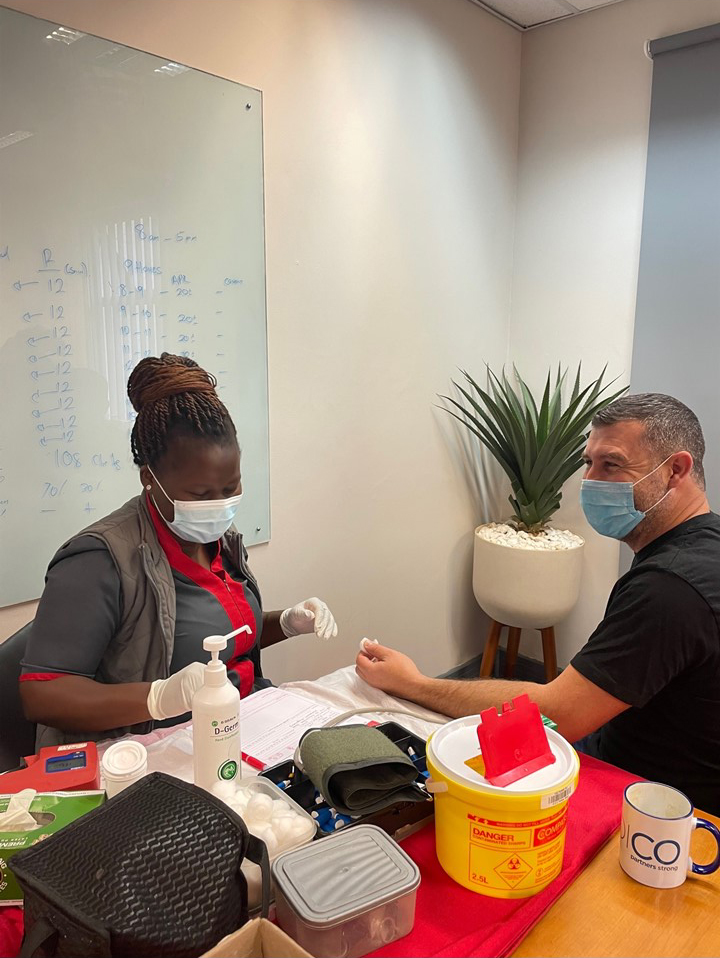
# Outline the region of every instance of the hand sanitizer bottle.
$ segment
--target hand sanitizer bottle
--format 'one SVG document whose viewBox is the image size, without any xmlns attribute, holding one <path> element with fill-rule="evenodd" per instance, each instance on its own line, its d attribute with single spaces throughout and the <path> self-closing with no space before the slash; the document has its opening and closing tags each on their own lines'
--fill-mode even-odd
<svg viewBox="0 0 720 958">
<path fill-rule="evenodd" d="M 204 639 L 202 648 L 211 653 L 211 659 L 205 668 L 204 685 L 194 694 L 192 705 L 194 783 L 209 791 L 219 782 L 233 782 L 238 775 L 241 757 L 239 712 L 240 694 L 228 679 L 226 666 L 219 658 L 220 651 L 226 648 L 228 640 L 241 632 L 251 633 L 250 627 L 246 625 L 225 636 L 209 636 Z"/>
</svg>

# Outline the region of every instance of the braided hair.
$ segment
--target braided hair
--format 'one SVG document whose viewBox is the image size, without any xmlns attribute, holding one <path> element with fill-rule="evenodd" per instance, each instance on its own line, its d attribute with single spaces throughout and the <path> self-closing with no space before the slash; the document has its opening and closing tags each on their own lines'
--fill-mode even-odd
<svg viewBox="0 0 720 958">
<path fill-rule="evenodd" d="M 216 379 L 191 359 L 163 352 L 160 357 L 149 357 L 141 360 L 130 375 L 127 388 L 128 396 L 137 414 L 131 433 L 131 449 L 135 464 L 154 466 L 166 452 L 171 439 L 179 435 L 208 440 L 224 445 L 237 441 L 236 431 L 230 415 L 216 393 Z"/>
</svg>

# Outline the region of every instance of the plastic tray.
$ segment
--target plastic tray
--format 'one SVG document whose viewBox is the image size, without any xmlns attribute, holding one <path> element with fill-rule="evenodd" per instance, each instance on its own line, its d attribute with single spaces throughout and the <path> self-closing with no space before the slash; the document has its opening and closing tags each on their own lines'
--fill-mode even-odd
<svg viewBox="0 0 720 958">
<path fill-rule="evenodd" d="M 271 863 L 280 856 L 310 843 L 312 839 L 317 837 L 317 824 L 313 818 L 288 795 L 287 791 L 278 788 L 271 780 L 258 776 L 251 776 L 240 779 L 237 783 L 238 790 L 242 789 L 252 794 L 263 793 L 274 799 L 282 799 L 298 814 L 311 820 L 313 825 L 316 829 L 312 837 L 285 846 L 269 858 Z M 258 865 L 245 859 L 241 866 L 248 884 L 248 906 L 252 915 L 259 913 L 262 899 L 262 880 L 261 871 Z M 274 886 L 271 894 L 274 899 Z"/>
<path fill-rule="evenodd" d="M 388 722 L 377 726 L 378 730 L 388 737 L 407 755 L 411 748 L 415 754 L 410 756 L 419 772 L 414 786 L 425 794 L 426 800 L 422 802 L 400 802 L 380 812 L 357 818 L 346 824 L 345 829 L 361 823 L 376 825 L 392 836 L 412 831 L 417 824 L 433 816 L 434 812 L 432 797 L 426 790 L 427 769 L 425 757 L 426 741 L 394 722 Z M 276 784 L 288 781 L 292 783 L 280 790 L 307 812 L 320 811 L 329 807 L 308 777 L 303 772 L 296 770 L 293 760 L 288 760 L 263 771 L 257 778 L 266 778 Z M 334 830 L 325 830 L 320 823 L 316 837 L 321 837 L 336 834 Z"/>
<path fill-rule="evenodd" d="M 315 830 L 313 839 L 317 831 L 317 823 L 303 806 L 298 804 L 286 790 L 279 788 L 270 780 L 257 776 L 241 778 L 237 783 L 238 790 L 244 790 L 252 794 L 267 794 L 272 800 L 281 799 L 297 814 L 308 820 Z M 312 839 L 306 838 L 293 844 L 289 844 L 276 853 L 276 855 L 289 851 L 308 843 Z"/>
</svg>

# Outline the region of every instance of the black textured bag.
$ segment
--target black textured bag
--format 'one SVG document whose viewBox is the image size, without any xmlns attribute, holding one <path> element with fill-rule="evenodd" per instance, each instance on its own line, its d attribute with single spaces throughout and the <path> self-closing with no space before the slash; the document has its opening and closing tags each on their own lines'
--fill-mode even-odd
<svg viewBox="0 0 720 958">
<path fill-rule="evenodd" d="M 24 892 L 25 934 L 21 956 L 56 956 L 60 958 L 100 958 L 120 956 L 183 958 L 197 957 L 248 920 L 248 888 L 241 866 L 244 858 L 259 864 L 262 872 L 262 915 L 267 916 L 270 891 L 269 867 L 266 844 L 249 834 L 243 820 L 225 803 L 199 788 L 162 773 L 154 773 L 121 792 L 118 796 L 37 845 L 13 857 L 13 870 Z"/>
</svg>

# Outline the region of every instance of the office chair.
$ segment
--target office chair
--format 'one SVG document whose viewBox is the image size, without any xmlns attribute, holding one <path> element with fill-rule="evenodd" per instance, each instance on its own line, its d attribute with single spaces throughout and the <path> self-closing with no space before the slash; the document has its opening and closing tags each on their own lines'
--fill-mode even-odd
<svg viewBox="0 0 720 958">
<path fill-rule="evenodd" d="M 24 717 L 20 696 L 18 681 L 21 669 L 20 664 L 24 654 L 32 623 L 29 623 L 0 645 L 0 772 L 15 768 L 19 765 L 23 756 L 36 753 L 35 744 L 36 726 Z M 0 776 L 0 793 L 2 780 Z"/>
</svg>

